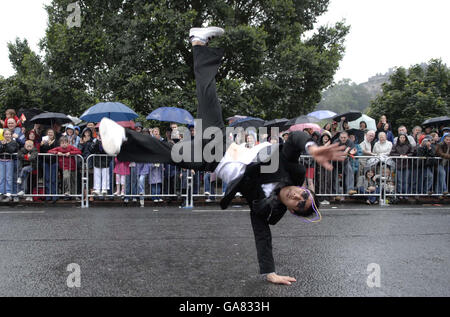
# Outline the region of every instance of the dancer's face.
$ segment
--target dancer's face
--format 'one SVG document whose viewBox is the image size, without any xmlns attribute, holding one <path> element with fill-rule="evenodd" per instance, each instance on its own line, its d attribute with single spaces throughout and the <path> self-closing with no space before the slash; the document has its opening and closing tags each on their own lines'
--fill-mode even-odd
<svg viewBox="0 0 450 317">
<path fill-rule="evenodd" d="M 304 189 L 296 186 L 286 186 L 280 190 L 280 194 L 279 194 L 281 202 L 291 211 L 300 211 L 306 210 L 310 208 L 312 204 L 312 199 L 308 192 Z M 302 206 L 304 202 L 304 208 L 299 207 L 299 203 Z"/>
</svg>

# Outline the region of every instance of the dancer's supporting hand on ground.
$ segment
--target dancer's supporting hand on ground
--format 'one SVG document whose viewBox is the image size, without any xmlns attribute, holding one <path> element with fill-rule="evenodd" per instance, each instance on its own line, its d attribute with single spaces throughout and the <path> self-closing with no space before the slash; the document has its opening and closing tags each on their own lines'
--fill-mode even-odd
<svg viewBox="0 0 450 317">
<path fill-rule="evenodd" d="M 291 282 L 296 282 L 296 279 L 292 277 L 286 276 L 281 276 L 275 273 L 271 273 L 267 275 L 267 281 L 268 281 L 274 284 L 290 285 L 293 283 Z"/>
</svg>

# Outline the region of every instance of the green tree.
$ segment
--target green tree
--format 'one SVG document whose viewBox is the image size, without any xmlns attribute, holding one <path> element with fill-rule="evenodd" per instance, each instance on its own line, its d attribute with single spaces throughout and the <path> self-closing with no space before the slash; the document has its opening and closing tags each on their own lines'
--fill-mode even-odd
<svg viewBox="0 0 450 317">
<path fill-rule="evenodd" d="M 440 59 L 432 59 L 425 67 L 420 65 L 414 65 L 407 70 L 401 67 L 396 70 L 390 77 L 390 81 L 383 85 L 383 94 L 377 97 L 371 104 L 369 111 L 370 116 L 377 118 L 384 114 L 386 115 L 394 128 L 404 125 L 410 128 L 416 125 L 421 125 L 423 121 L 429 118 L 448 115 L 450 112 L 450 70 Z"/>
<path fill-rule="evenodd" d="M 369 106 L 370 100 L 370 95 L 366 88 L 353 82 L 349 79 L 344 79 L 323 92 L 321 101 L 317 106 L 317 110 L 330 110 L 340 114 L 352 110 L 357 110 L 363 112 L 365 112 Z"/>
<path fill-rule="evenodd" d="M 314 24 L 319 16 L 326 12 L 330 0 L 210 0 L 160 0 L 148 1 L 114 0 L 106 1 L 94 0 L 78 1 L 81 8 L 81 27 L 69 28 L 66 22 L 68 15 L 66 9 L 71 0 L 53 0 L 47 8 L 49 20 L 45 38 L 41 41 L 41 47 L 45 53 L 44 60 L 52 79 L 66 91 L 65 98 L 73 97 L 79 113 L 90 105 L 83 94 L 87 92 L 94 101 L 113 100 L 122 101 L 144 115 L 161 106 L 179 106 L 195 114 L 196 104 L 192 55 L 187 36 L 190 27 L 206 25 L 218 25 L 226 28 L 226 35 L 211 44 L 226 48 L 224 63 L 217 78 L 219 94 L 225 115 L 244 114 L 266 118 L 281 117 L 293 117 L 311 111 L 320 100 L 320 92 L 330 84 L 344 52 L 344 39 L 350 28 L 342 23 L 319 28 L 311 37 L 305 39 L 305 33 L 314 29 Z"/>
<path fill-rule="evenodd" d="M 0 104 L 3 109 L 9 108 L 13 108 L 17 110 L 29 108 L 39 108 L 43 110 L 63 112 L 69 114 L 77 114 L 81 103 L 91 104 L 93 100 L 84 90 L 79 87 L 71 87 L 69 82 L 63 77 L 54 76 L 46 65 L 37 54 L 30 49 L 27 40 L 16 39 L 15 43 L 8 43 L 9 57 L 11 63 L 15 71 L 14 75 L 6 79 L 1 80 L 0 89 Z"/>
</svg>

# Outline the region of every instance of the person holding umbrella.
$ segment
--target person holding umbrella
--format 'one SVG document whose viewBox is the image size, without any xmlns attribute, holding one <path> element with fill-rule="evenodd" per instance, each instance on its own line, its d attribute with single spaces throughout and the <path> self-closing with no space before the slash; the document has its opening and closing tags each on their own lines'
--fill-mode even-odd
<svg viewBox="0 0 450 317">
<path fill-rule="evenodd" d="M 222 149 L 226 151 L 224 156 L 217 157 L 210 161 L 202 155 L 201 161 L 196 161 L 190 156 L 177 162 L 172 157 L 172 147 L 156 139 L 122 128 L 109 119 L 103 119 L 100 125 L 100 130 L 106 151 L 110 154 L 117 154 L 120 161 L 171 163 L 182 168 L 213 172 L 228 184 L 226 193 L 220 204 L 223 209 L 227 208 L 237 193 L 241 192 L 251 207 L 250 217 L 255 238 L 258 260 L 261 274 L 265 274 L 267 281 L 277 284 L 291 285 L 295 278 L 276 274 L 272 248 L 272 240 L 270 225 L 276 224 L 288 210 L 295 216 L 309 222 L 320 221 L 321 217 L 318 208 L 319 204 L 313 193 L 306 188 L 300 187 L 305 178 L 305 168 L 298 163 L 301 152 L 306 149 L 316 162 L 332 170 L 331 160 L 345 160 L 345 154 L 342 147 L 335 145 L 319 147 L 310 141 L 310 136 L 301 131 L 292 132 L 284 146 L 273 145 L 267 142 L 259 144 L 251 149 L 233 144 L 226 149 L 223 145 L 227 138 L 220 104 L 217 96 L 215 79 L 225 50 L 207 46 L 209 39 L 224 33 L 221 28 L 191 28 L 191 41 L 193 48 L 195 81 L 196 79 L 198 106 L 197 115 L 202 120 L 203 130 L 210 128 L 212 137 L 205 139 L 184 140 L 183 146 L 196 150 L 207 146 L 213 149 Z M 264 165 L 268 158 L 272 158 L 279 163 L 273 171 L 264 174 Z M 198 130 L 197 133 L 202 137 L 204 131 Z M 309 219 L 313 214 L 316 219 Z"/>
</svg>

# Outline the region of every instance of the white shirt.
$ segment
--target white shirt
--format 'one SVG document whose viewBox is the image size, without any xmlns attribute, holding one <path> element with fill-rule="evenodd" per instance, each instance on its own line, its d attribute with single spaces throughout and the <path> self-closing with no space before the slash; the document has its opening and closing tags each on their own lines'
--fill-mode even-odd
<svg viewBox="0 0 450 317">
<path fill-rule="evenodd" d="M 248 165 L 256 158 L 259 151 L 271 145 L 268 141 L 263 143 L 259 144 L 252 148 L 246 148 L 245 144 L 237 145 L 236 143 L 232 143 L 228 149 L 218 165 L 215 170 L 216 175 L 224 181 L 224 182 L 229 183 L 235 179 L 236 179 L 244 174 L 247 165 Z"/>
<path fill-rule="evenodd" d="M 268 141 L 263 143 L 259 144 L 250 149 L 245 147 L 245 144 L 239 145 L 232 143 L 226 152 L 224 156 L 215 170 L 217 177 L 221 178 L 224 182 L 229 183 L 243 175 L 247 166 L 253 161 L 255 160 L 259 152 L 263 149 L 272 145 Z M 263 184 L 262 188 L 266 197 L 269 197 L 271 193 L 275 187 L 278 183 L 271 183 L 267 184 Z"/>
</svg>

